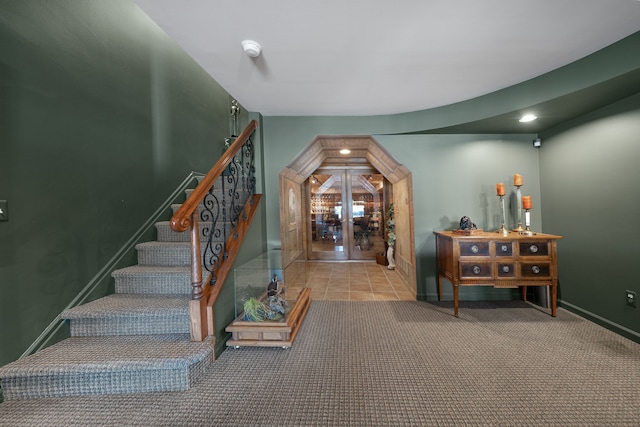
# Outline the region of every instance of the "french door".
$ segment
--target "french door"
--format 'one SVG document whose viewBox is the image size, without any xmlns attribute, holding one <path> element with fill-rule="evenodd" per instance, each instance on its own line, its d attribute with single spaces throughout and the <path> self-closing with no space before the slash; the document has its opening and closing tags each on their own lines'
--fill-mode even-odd
<svg viewBox="0 0 640 427">
<path fill-rule="evenodd" d="M 356 170 L 352 169 L 334 170 L 324 170 L 320 169 L 309 178 L 310 220 L 308 226 L 308 259 L 339 260 L 375 260 L 376 254 L 384 251 L 384 245 L 382 221 L 383 201 L 383 180 L 381 175 L 371 170 Z"/>
</svg>

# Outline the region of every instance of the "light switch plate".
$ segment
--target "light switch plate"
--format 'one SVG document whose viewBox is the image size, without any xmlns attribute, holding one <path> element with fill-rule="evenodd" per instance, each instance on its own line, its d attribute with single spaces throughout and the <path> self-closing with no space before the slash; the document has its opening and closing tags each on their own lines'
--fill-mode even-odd
<svg viewBox="0 0 640 427">
<path fill-rule="evenodd" d="M 6 200 L 0 200 L 0 221 L 8 221 L 8 201 Z"/>
</svg>

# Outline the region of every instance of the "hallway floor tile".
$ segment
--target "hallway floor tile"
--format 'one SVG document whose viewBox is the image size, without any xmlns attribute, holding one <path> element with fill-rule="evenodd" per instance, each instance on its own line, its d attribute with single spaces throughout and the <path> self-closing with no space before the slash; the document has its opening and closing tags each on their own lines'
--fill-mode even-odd
<svg viewBox="0 0 640 427">
<path fill-rule="evenodd" d="M 306 286 L 311 288 L 311 300 L 352 300 L 357 301 L 406 300 L 415 300 L 416 296 L 409 289 L 397 272 L 386 267 L 373 262 L 346 262 L 306 261 Z M 294 295 L 298 293 L 299 289 L 292 289 L 288 287 L 287 292 Z"/>
</svg>

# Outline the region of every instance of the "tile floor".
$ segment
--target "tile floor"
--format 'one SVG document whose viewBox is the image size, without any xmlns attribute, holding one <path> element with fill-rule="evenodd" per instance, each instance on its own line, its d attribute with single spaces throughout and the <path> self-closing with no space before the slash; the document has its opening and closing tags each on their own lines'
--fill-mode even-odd
<svg viewBox="0 0 640 427">
<path fill-rule="evenodd" d="M 385 267 L 374 262 L 344 262 L 306 261 L 306 286 L 311 288 L 311 300 L 357 300 L 361 301 L 386 300 L 415 300 L 416 298 L 395 270 L 389 270 Z"/>
</svg>

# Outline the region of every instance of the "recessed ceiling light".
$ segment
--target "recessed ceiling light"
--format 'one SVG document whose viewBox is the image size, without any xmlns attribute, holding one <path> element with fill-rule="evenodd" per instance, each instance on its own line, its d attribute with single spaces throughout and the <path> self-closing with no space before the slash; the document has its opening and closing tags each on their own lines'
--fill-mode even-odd
<svg viewBox="0 0 640 427">
<path fill-rule="evenodd" d="M 344 148 L 346 149 L 342 149 L 341 148 L 340 153 L 344 155 L 352 153 L 351 152 L 351 150 Z"/>
<path fill-rule="evenodd" d="M 537 119 L 537 118 L 538 117 L 533 114 L 524 114 L 519 120 L 519 122 L 524 123 L 533 121 Z"/>
</svg>

